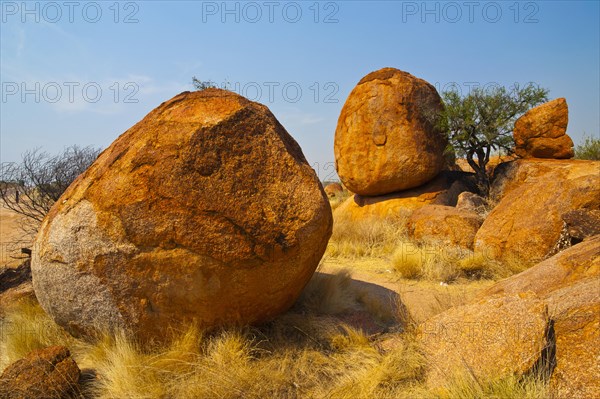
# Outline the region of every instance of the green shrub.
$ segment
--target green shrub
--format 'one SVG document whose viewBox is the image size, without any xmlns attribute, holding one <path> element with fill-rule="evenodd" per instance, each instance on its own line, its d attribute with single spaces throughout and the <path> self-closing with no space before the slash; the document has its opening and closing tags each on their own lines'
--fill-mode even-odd
<svg viewBox="0 0 600 399">
<path fill-rule="evenodd" d="M 579 159 L 588 160 L 600 160 L 600 138 L 592 137 L 584 137 L 583 143 L 575 147 L 575 158 Z"/>
</svg>

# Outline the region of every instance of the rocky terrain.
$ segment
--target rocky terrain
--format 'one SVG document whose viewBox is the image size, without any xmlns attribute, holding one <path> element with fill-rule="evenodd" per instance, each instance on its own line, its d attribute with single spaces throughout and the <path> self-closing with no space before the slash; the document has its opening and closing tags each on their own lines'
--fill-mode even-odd
<svg viewBox="0 0 600 399">
<path fill-rule="evenodd" d="M 447 142 L 431 118 L 443 107 L 435 87 L 409 73 L 386 67 L 362 78 L 343 105 L 335 135 L 334 153 L 340 182 L 322 186 L 298 145 L 267 107 L 222 89 L 185 92 L 163 103 L 112 143 L 67 190 L 45 218 L 33 245 L 30 283 L 27 262 L 20 269 L 6 268 L 0 272 L 1 383 L 0 398 L 143 397 L 332 397 L 336 398 L 465 397 L 600 398 L 600 192 L 600 161 L 573 160 L 573 142 L 566 133 L 569 109 L 563 97 L 529 110 L 514 125 L 515 156 L 498 156 L 489 165 L 493 176 L 490 198 L 480 198 L 472 171 L 463 161 L 451 162 L 444 154 Z M 38 328 L 23 324 L 23 299 L 32 301 Z M 159 371 L 141 379 L 128 374 L 143 360 L 143 367 Z M 241 328 L 252 328 L 251 338 L 234 335 Z M 32 338 L 27 334 L 42 330 L 55 335 Z M 225 341 L 237 349 L 221 353 Z M 206 386 L 215 377 L 220 384 Z"/>
</svg>

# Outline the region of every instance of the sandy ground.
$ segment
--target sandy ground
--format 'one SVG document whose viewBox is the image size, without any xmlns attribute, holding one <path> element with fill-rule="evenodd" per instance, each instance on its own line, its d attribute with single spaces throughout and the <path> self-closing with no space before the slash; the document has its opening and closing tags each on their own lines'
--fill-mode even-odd
<svg viewBox="0 0 600 399">
<path fill-rule="evenodd" d="M 453 306 L 461 305 L 473 300 L 480 291 L 494 284 L 494 281 L 486 280 L 475 281 L 463 280 L 447 285 L 443 285 L 437 282 L 417 280 L 408 280 L 400 278 L 391 269 L 388 262 L 384 259 L 372 258 L 367 258 L 344 260 L 325 258 L 321 264 L 318 270 L 327 273 L 332 273 L 344 269 L 348 270 L 352 278 L 364 288 L 368 288 L 373 295 L 382 298 L 388 297 L 391 302 L 399 299 L 408 310 L 415 321 L 419 323 Z"/>
<path fill-rule="evenodd" d="M 24 235 L 24 233 L 20 227 L 20 216 L 14 212 L 6 208 L 5 208 L 3 204 L 0 207 L 0 266 L 7 266 L 11 267 L 19 264 L 27 257 L 21 253 L 20 249 L 23 247 L 31 247 L 31 238 Z"/>
</svg>

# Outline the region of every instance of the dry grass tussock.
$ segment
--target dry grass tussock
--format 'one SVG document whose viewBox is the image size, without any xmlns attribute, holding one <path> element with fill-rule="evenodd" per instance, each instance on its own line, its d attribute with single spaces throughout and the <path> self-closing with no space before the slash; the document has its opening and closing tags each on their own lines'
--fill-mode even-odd
<svg viewBox="0 0 600 399">
<path fill-rule="evenodd" d="M 336 258 L 381 257 L 391 255 L 398 243 L 406 240 L 406 217 L 374 218 L 355 221 L 344 217 L 334 217 L 334 221 L 333 232 L 328 245 L 325 256 Z"/>
<path fill-rule="evenodd" d="M 391 258 L 392 267 L 404 278 L 411 279 L 421 279 L 438 281 L 449 283 L 461 278 L 470 279 L 490 279 L 495 280 L 508 277 L 524 270 L 532 265 L 519 259 L 512 259 L 501 261 L 489 257 L 482 253 L 477 253 L 463 248 L 434 244 L 420 244 L 407 241 L 399 243 Z"/>
<path fill-rule="evenodd" d="M 332 209 L 333 210 L 334 210 L 338 207 L 346 200 L 353 195 L 349 192 L 350 191 L 345 190 L 340 193 L 338 193 L 334 196 L 329 198 L 330 205 Z"/>
<path fill-rule="evenodd" d="M 325 254 L 326 258 L 348 259 L 369 258 L 387 258 L 401 277 L 409 279 L 422 279 L 449 283 L 460 278 L 472 279 L 498 279 L 507 277 L 525 270 L 533 264 L 521 258 L 510 258 L 500 262 L 485 254 L 434 242 L 424 242 L 418 243 L 408 238 L 406 228 L 407 217 L 403 216 L 384 218 L 375 217 L 357 221 L 342 217 L 334 218 L 333 232 Z"/>
<path fill-rule="evenodd" d="M 557 399 L 549 389 L 547 383 L 542 379 L 535 376 L 517 377 L 519 376 L 509 376 L 488 381 L 480 381 L 469 375 L 462 373 L 458 373 L 450 379 L 445 386 L 436 392 L 436 397 L 442 399 L 482 399 L 486 398 L 495 399 Z"/>
<path fill-rule="evenodd" d="M 412 328 L 405 328 L 403 333 L 369 336 L 359 329 L 346 325 L 333 315 L 345 312 L 364 302 L 364 293 L 353 291 L 347 272 L 334 275 L 316 275 L 294 308 L 274 321 L 263 326 L 204 331 L 192 326 L 185 330 L 174 332 L 170 345 L 142 347 L 124 335 L 106 336 L 92 344 L 71 338 L 50 320 L 35 302 L 24 302 L 10 311 L 0 322 L 1 340 L 0 369 L 32 350 L 50 345 L 67 345 L 82 369 L 93 369 L 97 377 L 84 388 L 94 398 L 332 398 L 347 399 L 388 398 L 479 398 L 481 393 L 511 392 L 519 395 L 510 397 L 539 398 L 528 393 L 536 390 L 519 381 L 507 382 L 503 385 L 479 385 L 472 387 L 465 383 L 454 384 L 442 393 L 428 390 L 424 382 L 426 366 Z M 392 335 L 397 342 L 392 349 L 382 349 L 381 341 Z"/>
</svg>

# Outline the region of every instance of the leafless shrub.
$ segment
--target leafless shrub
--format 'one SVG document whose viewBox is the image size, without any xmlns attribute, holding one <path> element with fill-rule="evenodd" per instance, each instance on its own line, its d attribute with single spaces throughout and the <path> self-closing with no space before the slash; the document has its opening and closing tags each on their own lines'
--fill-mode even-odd
<svg viewBox="0 0 600 399">
<path fill-rule="evenodd" d="M 0 167 L 0 199 L 5 207 L 23 216 L 22 228 L 27 232 L 35 231 L 52 206 L 73 181 L 91 165 L 100 153 L 99 149 L 89 146 L 84 148 L 74 145 L 66 148 L 58 154 L 52 156 L 38 148 L 27 151 L 22 155 L 20 162 L 12 162 L 2 163 Z"/>
</svg>

